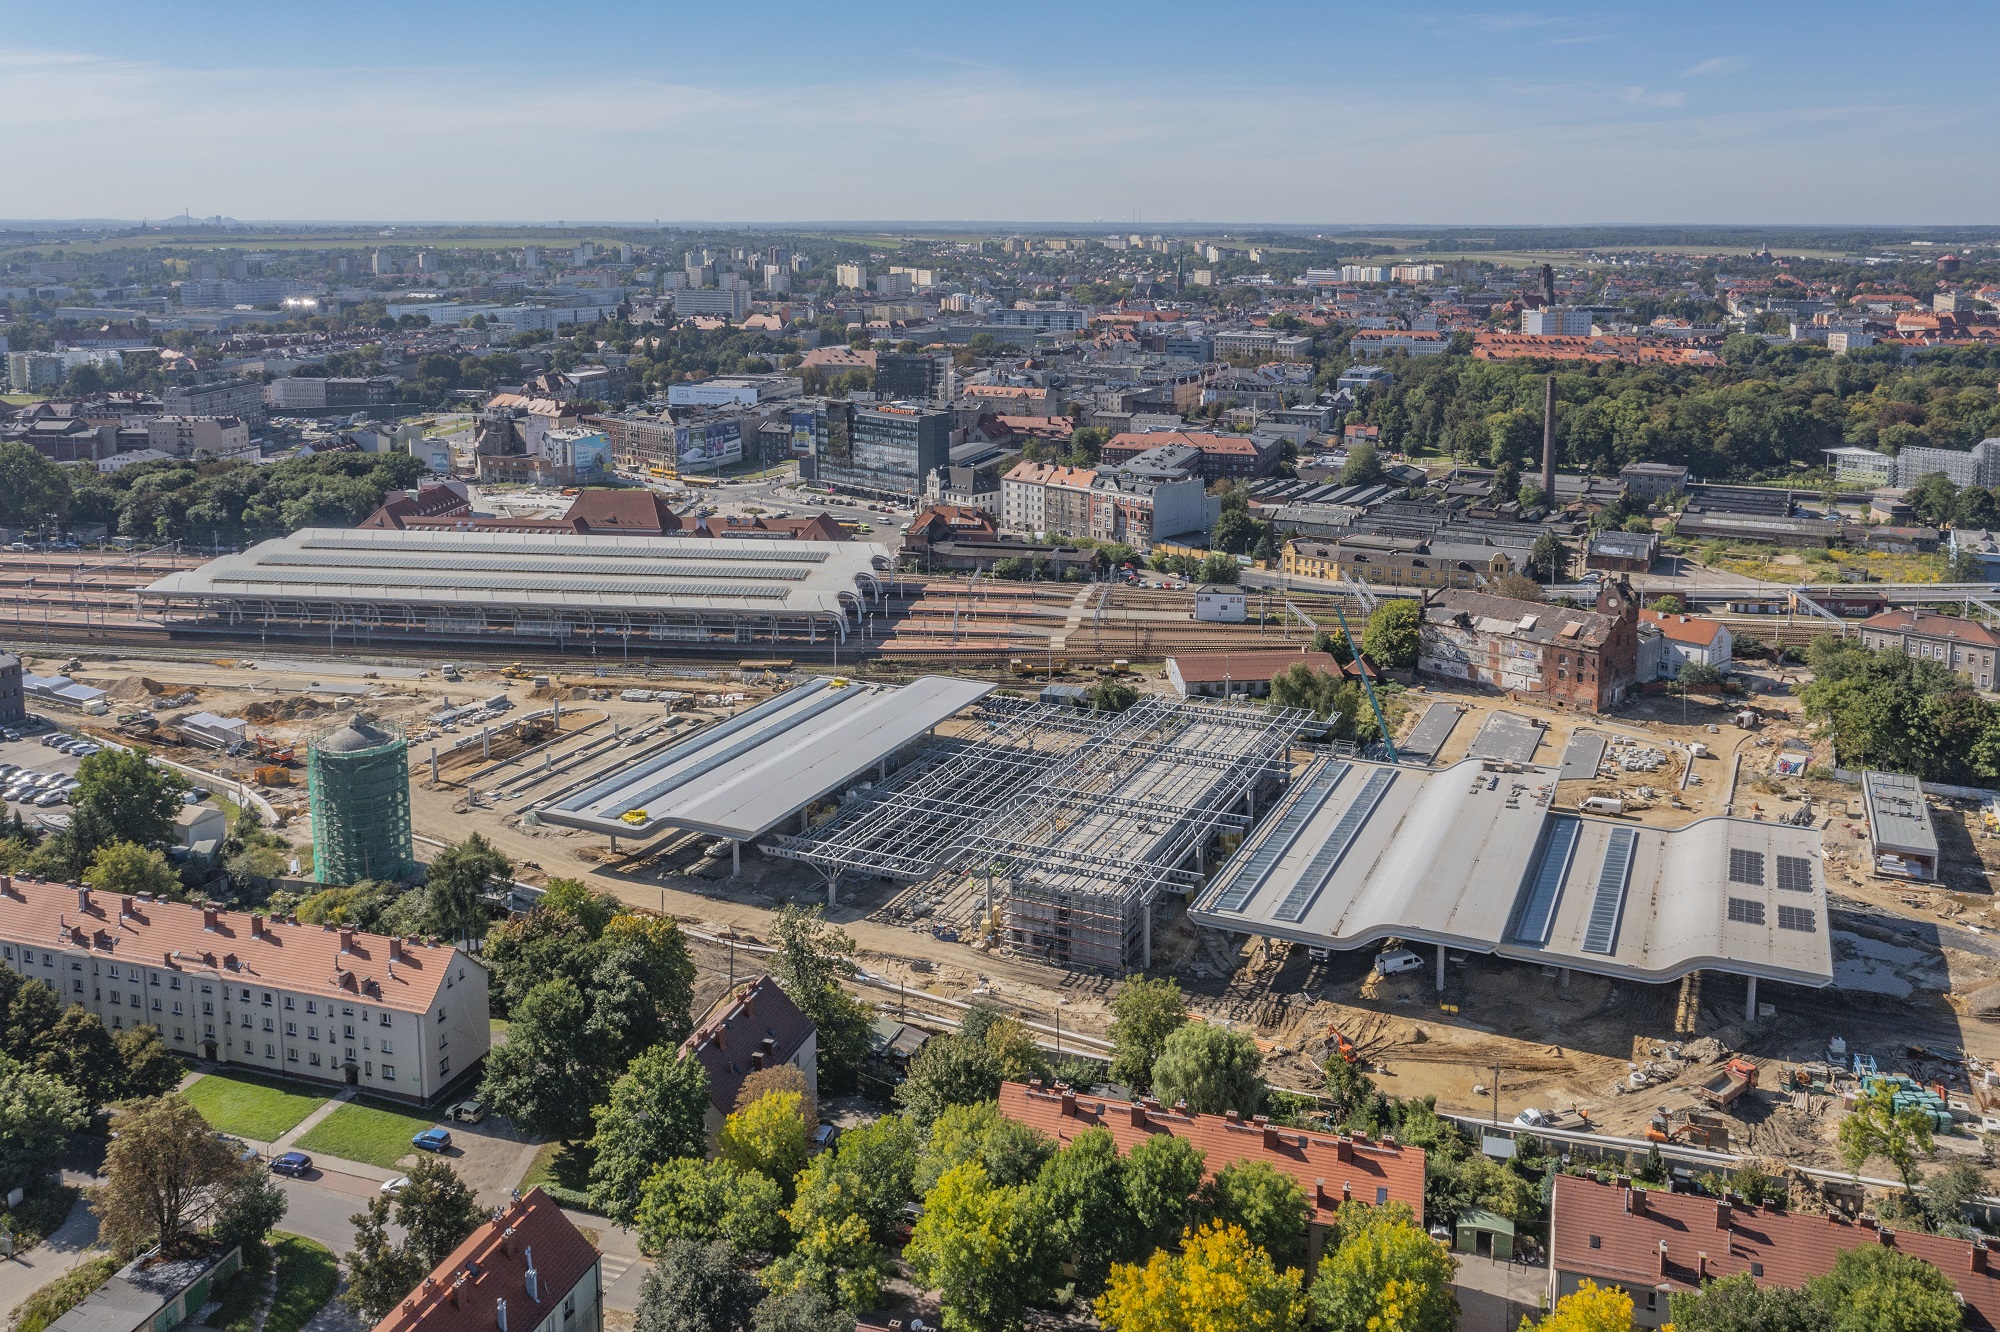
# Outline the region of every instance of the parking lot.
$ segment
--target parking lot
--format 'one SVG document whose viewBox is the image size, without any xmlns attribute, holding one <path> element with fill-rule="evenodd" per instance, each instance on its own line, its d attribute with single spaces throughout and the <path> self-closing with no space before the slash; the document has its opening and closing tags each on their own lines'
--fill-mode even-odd
<svg viewBox="0 0 2000 1332">
<path fill-rule="evenodd" d="M 31 819 L 38 813 L 60 813 L 67 809 L 67 801 L 50 799 L 47 805 L 39 804 L 36 796 L 23 793 L 17 784 L 26 773 L 51 779 L 66 778 L 72 779 L 82 758 L 40 743 L 49 731 L 26 732 L 23 739 L 11 741 L 0 739 L 0 764 L 13 765 L 0 771 L 0 791 L 5 791 L 6 804 L 19 808 L 24 817 Z"/>
</svg>

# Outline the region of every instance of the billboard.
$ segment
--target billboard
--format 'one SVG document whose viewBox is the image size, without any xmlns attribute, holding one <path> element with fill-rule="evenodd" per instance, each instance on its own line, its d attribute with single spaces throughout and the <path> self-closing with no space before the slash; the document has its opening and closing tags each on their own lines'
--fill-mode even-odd
<svg viewBox="0 0 2000 1332">
<path fill-rule="evenodd" d="M 682 425 L 675 428 L 676 463 L 681 472 L 701 472 L 741 462 L 743 455 L 740 418 L 721 421 Z"/>
</svg>

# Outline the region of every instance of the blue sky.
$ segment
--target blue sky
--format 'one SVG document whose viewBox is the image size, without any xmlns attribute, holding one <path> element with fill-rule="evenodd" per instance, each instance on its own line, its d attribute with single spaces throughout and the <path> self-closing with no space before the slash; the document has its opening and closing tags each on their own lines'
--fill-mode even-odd
<svg viewBox="0 0 2000 1332">
<path fill-rule="evenodd" d="M 1992 75 L 2000 6 L 1943 0 L 1913 9 L 1854 3 L 1493 6 L 1251 3 L 761 4 L 605 3 L 263 3 L 0 0 L 0 95 L 12 169 L 0 216 L 159 216 L 187 209 L 251 219 L 540 220 L 970 219 L 1334 223 L 1791 222 L 1990 223 L 2000 211 L 2000 95 Z"/>
</svg>

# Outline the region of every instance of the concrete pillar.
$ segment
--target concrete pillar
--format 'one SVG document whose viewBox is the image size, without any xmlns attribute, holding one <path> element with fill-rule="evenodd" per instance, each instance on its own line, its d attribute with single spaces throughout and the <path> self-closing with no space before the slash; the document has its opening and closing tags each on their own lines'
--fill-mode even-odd
<svg viewBox="0 0 2000 1332">
<path fill-rule="evenodd" d="M 879 760 L 877 766 L 877 781 L 886 781 L 887 771 L 887 757 L 886 755 Z"/>
<path fill-rule="evenodd" d="M 836 885 L 836 877 L 829 875 L 827 883 L 827 905 L 830 910 L 837 906 Z"/>
<path fill-rule="evenodd" d="M 481 742 L 482 760 L 490 759 L 490 727 L 482 727 L 481 736 Z"/>
<path fill-rule="evenodd" d="M 1440 942 L 1437 948 L 1436 979 L 1436 988 L 1439 993 L 1444 993 L 1446 981 L 1446 946 Z"/>
<path fill-rule="evenodd" d="M 1142 907 L 1142 970 L 1150 967 L 1152 932 L 1152 904 L 1149 902 Z"/>
<path fill-rule="evenodd" d="M 437 748 L 434 744 L 431 749 L 429 762 L 430 762 L 431 779 L 434 784 L 439 783 L 439 761 Z"/>
<path fill-rule="evenodd" d="M 740 841 L 731 839 L 731 856 L 732 864 L 731 877 L 736 877 L 740 875 Z"/>
<path fill-rule="evenodd" d="M 1561 988 L 1569 988 L 1571 981 L 1571 968 L 1564 967 L 1559 969 L 1559 984 Z"/>
<path fill-rule="evenodd" d="M 1754 1023 L 1757 1019 L 1757 977 L 1751 975 L 1747 982 L 1745 1017 L 1747 1022 Z"/>
<path fill-rule="evenodd" d="M 1206 873 L 1206 853 L 1207 845 L 1205 840 L 1197 844 L 1195 851 L 1196 869 L 1198 873 Z"/>
</svg>

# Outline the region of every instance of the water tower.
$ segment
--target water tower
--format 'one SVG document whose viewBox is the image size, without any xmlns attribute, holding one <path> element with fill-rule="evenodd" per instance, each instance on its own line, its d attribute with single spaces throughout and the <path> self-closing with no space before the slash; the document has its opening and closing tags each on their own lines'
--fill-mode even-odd
<svg viewBox="0 0 2000 1332">
<path fill-rule="evenodd" d="M 315 857 L 314 881 L 342 886 L 366 879 L 408 879 L 414 872 L 406 737 L 400 728 L 356 716 L 308 742 L 307 771 Z"/>
</svg>

